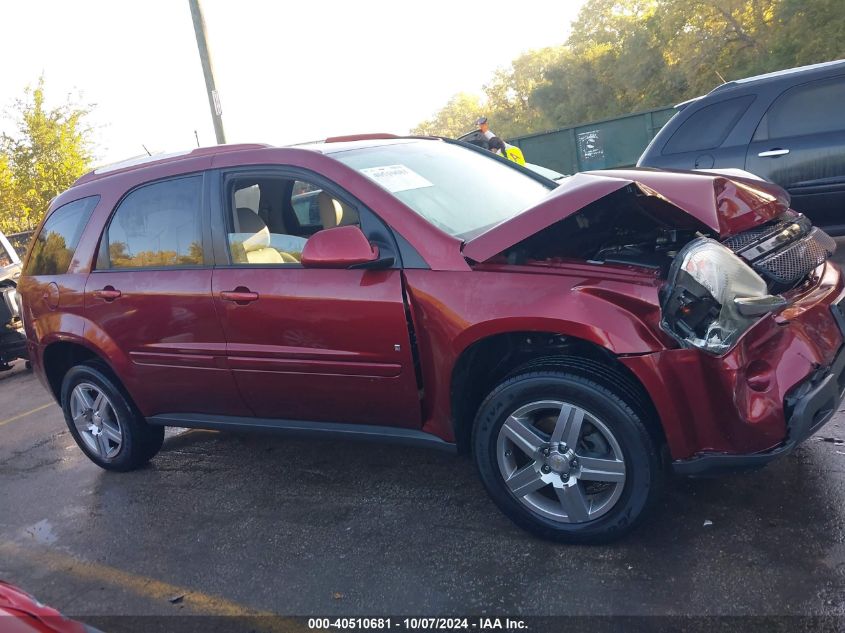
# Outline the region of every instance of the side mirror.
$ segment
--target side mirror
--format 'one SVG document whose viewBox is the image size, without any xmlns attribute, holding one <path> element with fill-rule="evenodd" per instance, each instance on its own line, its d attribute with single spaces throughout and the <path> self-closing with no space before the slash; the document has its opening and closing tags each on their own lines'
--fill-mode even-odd
<svg viewBox="0 0 845 633">
<path fill-rule="evenodd" d="M 364 267 L 379 260 L 379 253 L 378 248 L 371 245 L 359 227 L 350 225 L 326 229 L 316 233 L 308 239 L 302 251 L 301 258 L 302 265 L 307 268 L 339 268 Z"/>
</svg>

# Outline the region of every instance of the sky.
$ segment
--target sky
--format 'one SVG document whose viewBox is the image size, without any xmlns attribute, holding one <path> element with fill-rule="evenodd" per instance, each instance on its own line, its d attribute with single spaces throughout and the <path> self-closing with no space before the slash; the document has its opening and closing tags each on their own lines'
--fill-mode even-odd
<svg viewBox="0 0 845 633">
<path fill-rule="evenodd" d="M 377 131 L 402 134 L 436 112 L 455 92 L 479 92 L 495 71 L 525 51 L 563 43 L 584 0 L 467 1 L 463 0 L 308 0 L 201 0 L 228 143 L 259 142 L 281 145 L 317 140 L 330 136 Z M 143 154 L 145 145 L 152 153 L 177 151 L 196 146 L 195 131 L 202 146 L 214 144 L 214 133 L 187 0 L 5 0 L 2 9 L 4 30 L 0 45 L 0 131 L 12 131 L 8 108 L 43 72 L 49 104 L 59 104 L 69 94 L 76 102 L 96 104 L 89 122 L 95 127 L 95 158 L 101 164 Z"/>
</svg>

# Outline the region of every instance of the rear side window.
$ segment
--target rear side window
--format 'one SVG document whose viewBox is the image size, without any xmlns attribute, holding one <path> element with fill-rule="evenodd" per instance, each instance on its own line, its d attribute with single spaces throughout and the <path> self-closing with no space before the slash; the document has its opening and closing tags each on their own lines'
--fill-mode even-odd
<svg viewBox="0 0 845 633">
<path fill-rule="evenodd" d="M 201 225 L 201 206 L 202 176 L 193 176 L 150 184 L 134 190 L 122 200 L 113 216 L 102 241 L 98 261 L 98 269 L 195 266 L 204 264 Z"/>
<path fill-rule="evenodd" d="M 845 130 L 845 76 L 834 80 L 819 81 L 791 88 L 781 95 L 772 105 L 755 133 L 755 140 L 775 139 Z"/>
<path fill-rule="evenodd" d="M 66 273 L 82 233 L 90 217 L 100 198 L 99 196 L 92 196 L 68 203 L 55 210 L 48 218 L 34 242 L 24 271 L 25 275 L 56 275 Z"/>
<path fill-rule="evenodd" d="M 754 95 L 747 95 L 711 104 L 703 107 L 684 121 L 671 137 L 664 147 L 662 154 L 672 154 L 718 148 L 755 98 Z"/>
</svg>

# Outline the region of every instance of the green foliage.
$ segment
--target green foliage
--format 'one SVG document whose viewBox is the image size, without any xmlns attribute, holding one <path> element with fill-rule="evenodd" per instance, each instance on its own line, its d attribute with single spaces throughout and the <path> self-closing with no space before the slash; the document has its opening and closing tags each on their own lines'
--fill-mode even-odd
<svg viewBox="0 0 845 633">
<path fill-rule="evenodd" d="M 532 106 L 531 99 L 533 93 L 547 85 L 547 71 L 560 63 L 565 52 L 561 47 L 531 51 L 520 56 L 514 60 L 509 68 L 497 70 L 489 83 L 484 86 L 486 101 L 485 109 L 490 112 L 495 112 L 495 124 L 490 127 L 501 137 L 510 137 L 518 135 L 527 129 L 542 129 L 549 126 L 550 121 L 544 112 Z"/>
<path fill-rule="evenodd" d="M 421 135 L 439 135 L 451 137 L 459 136 L 466 131 L 483 112 L 479 96 L 464 93 L 460 93 L 453 96 L 446 105 L 431 119 L 422 122 L 412 130 L 412 134 Z"/>
<path fill-rule="evenodd" d="M 118 241 L 109 244 L 109 263 L 111 268 L 125 268 L 157 266 L 200 265 L 203 261 L 203 252 L 202 245 L 197 242 L 193 242 L 189 245 L 188 254 L 181 254 L 171 250 L 143 251 L 133 254 L 129 252 L 127 243 Z"/>
<path fill-rule="evenodd" d="M 69 187 L 74 181 L 88 170 L 92 157 L 90 149 L 91 128 L 84 121 L 90 110 L 68 102 L 50 110 L 45 104 L 44 80 L 41 76 L 34 88 L 27 88 L 22 99 L 15 101 L 11 113 L 17 126 L 16 133 L 0 135 L 0 231 L 11 233 L 31 229 L 39 222 L 51 199 Z"/>
<path fill-rule="evenodd" d="M 427 133 L 455 136 L 471 130 L 480 109 L 489 117 L 491 129 L 506 138 L 673 104 L 705 93 L 723 82 L 774 70 L 845 57 L 845 15 L 841 0 L 587 0 L 572 27 L 570 36 L 564 45 L 523 54 L 506 69 L 499 69 L 484 87 L 484 98 L 462 93 L 460 101 L 454 97 L 433 119 L 425 123 Z M 469 102 L 479 105 L 469 114 L 460 104 Z"/>
<path fill-rule="evenodd" d="M 60 274 L 68 270 L 72 257 L 73 251 L 67 248 L 64 236 L 55 232 L 50 232 L 44 241 L 42 246 L 34 248 L 32 256 L 31 269 L 38 271 L 44 271 L 40 274 Z M 39 238 L 38 243 L 42 242 Z"/>
</svg>

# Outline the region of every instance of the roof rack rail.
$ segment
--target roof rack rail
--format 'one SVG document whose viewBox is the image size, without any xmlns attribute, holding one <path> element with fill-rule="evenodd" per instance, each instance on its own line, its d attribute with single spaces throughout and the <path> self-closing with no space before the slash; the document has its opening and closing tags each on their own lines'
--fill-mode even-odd
<svg viewBox="0 0 845 633">
<path fill-rule="evenodd" d="M 170 153 L 147 155 L 142 155 L 98 167 L 80 177 L 74 184 L 80 184 L 114 172 L 133 167 L 139 167 L 154 163 L 171 161 L 176 159 L 255 149 L 263 149 L 273 147 L 269 144 L 251 143 L 231 144 L 210 146 Z"/>
<path fill-rule="evenodd" d="M 371 140 L 383 140 L 404 138 L 401 136 L 389 133 L 371 133 L 367 134 L 358 134 L 330 137 L 325 139 L 324 143 L 346 142 L 350 141 Z"/>
</svg>

